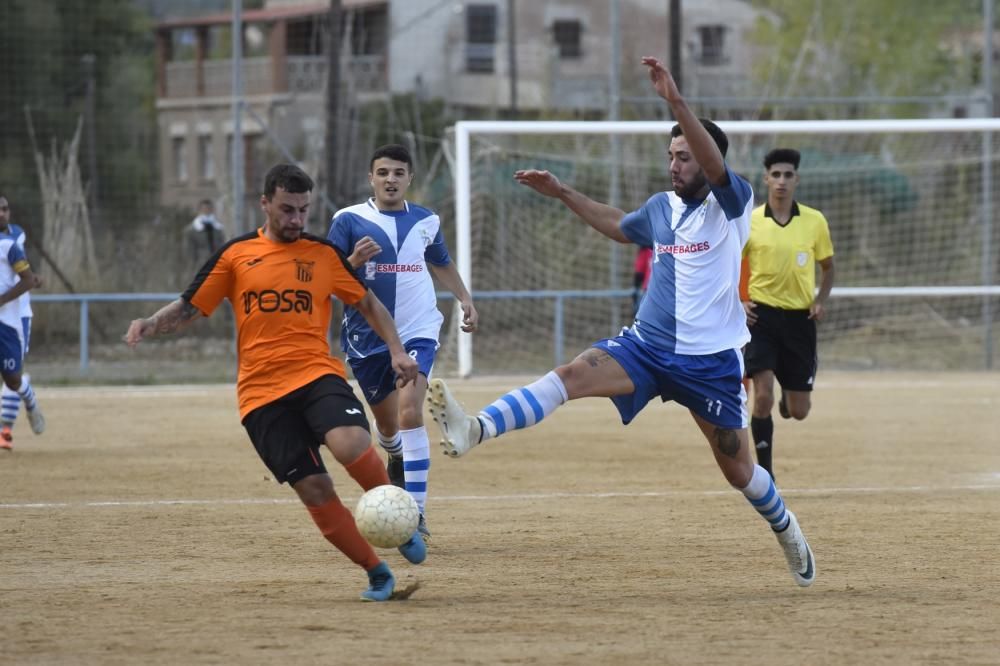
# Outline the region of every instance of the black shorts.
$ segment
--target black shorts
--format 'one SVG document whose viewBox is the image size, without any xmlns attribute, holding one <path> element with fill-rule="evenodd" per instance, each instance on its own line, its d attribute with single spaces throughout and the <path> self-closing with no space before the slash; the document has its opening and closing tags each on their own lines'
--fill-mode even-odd
<svg viewBox="0 0 1000 666">
<path fill-rule="evenodd" d="M 782 388 L 795 391 L 811 391 L 818 364 L 815 320 L 809 319 L 809 310 L 786 310 L 758 303 L 755 309 L 757 320 L 749 329 L 752 337 L 745 350 L 745 364 L 747 377 L 764 370 L 772 370 Z"/>
<path fill-rule="evenodd" d="M 319 451 L 327 432 L 336 427 L 357 425 L 371 432 L 363 406 L 345 380 L 335 375 L 324 375 L 318 379 L 272 402 L 251 411 L 242 422 L 261 459 L 279 483 L 294 483 L 310 475 L 327 472 Z"/>
</svg>

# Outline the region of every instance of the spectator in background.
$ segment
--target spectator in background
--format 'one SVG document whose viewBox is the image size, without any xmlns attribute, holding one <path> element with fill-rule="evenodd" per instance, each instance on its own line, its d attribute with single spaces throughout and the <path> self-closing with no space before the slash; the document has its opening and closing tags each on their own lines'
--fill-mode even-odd
<svg viewBox="0 0 1000 666">
<path fill-rule="evenodd" d="M 218 250 L 225 238 L 223 226 L 216 216 L 213 202 L 209 199 L 203 199 L 198 205 L 198 214 L 187 228 L 192 256 L 199 265 Z"/>
</svg>

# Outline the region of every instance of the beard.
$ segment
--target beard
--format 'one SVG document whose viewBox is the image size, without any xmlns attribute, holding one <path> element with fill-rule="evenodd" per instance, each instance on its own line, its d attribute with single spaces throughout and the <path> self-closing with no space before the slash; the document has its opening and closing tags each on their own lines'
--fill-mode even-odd
<svg viewBox="0 0 1000 666">
<path fill-rule="evenodd" d="M 683 198 L 690 199 L 701 198 L 702 191 L 708 188 L 708 182 L 703 171 L 699 171 L 697 175 L 690 181 L 675 189 L 675 194 Z"/>
</svg>

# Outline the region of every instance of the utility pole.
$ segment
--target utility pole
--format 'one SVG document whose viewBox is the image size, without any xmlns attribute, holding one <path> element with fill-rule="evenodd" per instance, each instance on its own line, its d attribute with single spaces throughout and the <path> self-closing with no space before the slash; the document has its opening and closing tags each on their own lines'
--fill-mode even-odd
<svg viewBox="0 0 1000 666">
<path fill-rule="evenodd" d="M 620 69 L 621 49 L 620 0 L 611 0 L 609 8 L 610 40 L 608 112 L 608 121 L 617 121 L 620 117 Z M 622 156 L 620 135 L 612 134 L 610 138 L 611 162 L 609 189 L 609 205 L 616 208 L 620 207 L 620 176 Z M 609 284 L 612 289 L 620 289 L 621 246 L 617 243 L 611 243 L 609 262 L 610 279 Z M 611 309 L 610 330 L 614 331 L 620 324 L 618 304 L 612 303 Z"/>
<path fill-rule="evenodd" d="M 995 274 L 995 259 L 992 255 L 992 247 L 994 203 L 992 195 L 993 181 L 992 160 L 993 136 L 992 132 L 984 132 L 982 139 L 982 198 L 981 277 L 984 286 L 993 286 Z M 983 90 L 986 117 L 994 116 L 993 64 L 994 44 L 994 13 L 993 0 L 983 0 L 984 37 L 983 44 L 982 67 Z M 984 365 L 988 370 L 993 368 L 993 314 L 990 296 L 985 295 L 982 302 L 982 312 L 984 331 Z"/>
<path fill-rule="evenodd" d="M 233 0 L 233 10 L 231 30 L 232 46 L 232 91 L 232 147 L 231 166 L 233 226 L 237 234 L 244 234 L 246 224 L 244 212 L 244 197 L 245 177 L 242 124 L 243 87 L 242 78 L 242 46 L 243 36 L 242 13 L 242 0 Z"/>
<path fill-rule="evenodd" d="M 324 143 L 325 155 L 325 174 L 327 198 L 339 206 L 342 198 L 337 180 L 339 171 L 337 133 L 339 121 L 341 82 L 341 64 L 340 60 L 342 27 L 342 0 L 330 0 L 328 20 L 326 114 L 325 139 Z"/>
<path fill-rule="evenodd" d="M 508 57 L 510 104 L 510 117 L 512 120 L 517 118 L 518 110 L 518 98 L 517 84 L 518 75 L 516 57 L 516 27 L 515 0 L 508 0 Z"/>
<path fill-rule="evenodd" d="M 683 91 L 682 78 L 682 23 L 681 0 L 669 0 L 669 32 L 670 36 L 669 53 L 669 65 L 670 71 L 679 89 Z"/>
</svg>

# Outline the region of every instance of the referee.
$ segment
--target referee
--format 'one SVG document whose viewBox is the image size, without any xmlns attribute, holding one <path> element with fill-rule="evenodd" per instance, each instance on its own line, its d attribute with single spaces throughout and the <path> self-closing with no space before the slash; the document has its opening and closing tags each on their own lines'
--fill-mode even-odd
<svg viewBox="0 0 1000 666">
<path fill-rule="evenodd" d="M 810 397 L 817 368 L 816 322 L 823 317 L 825 304 L 834 283 L 833 248 L 827 221 L 821 212 L 797 202 L 794 197 L 799 180 L 800 153 L 793 149 L 779 148 L 771 151 L 764 158 L 764 181 L 768 191 L 767 203 L 752 212 L 750 237 L 742 252 L 749 271 L 748 300 L 743 303 L 752 337 L 745 350 L 746 375 L 752 378 L 753 390 L 751 429 L 759 464 L 774 477 L 772 465 L 774 387 L 776 378 L 782 389 L 778 410 L 783 418 L 805 419 L 811 407 Z M 818 294 L 815 285 L 816 263 L 821 268 Z"/>
</svg>

